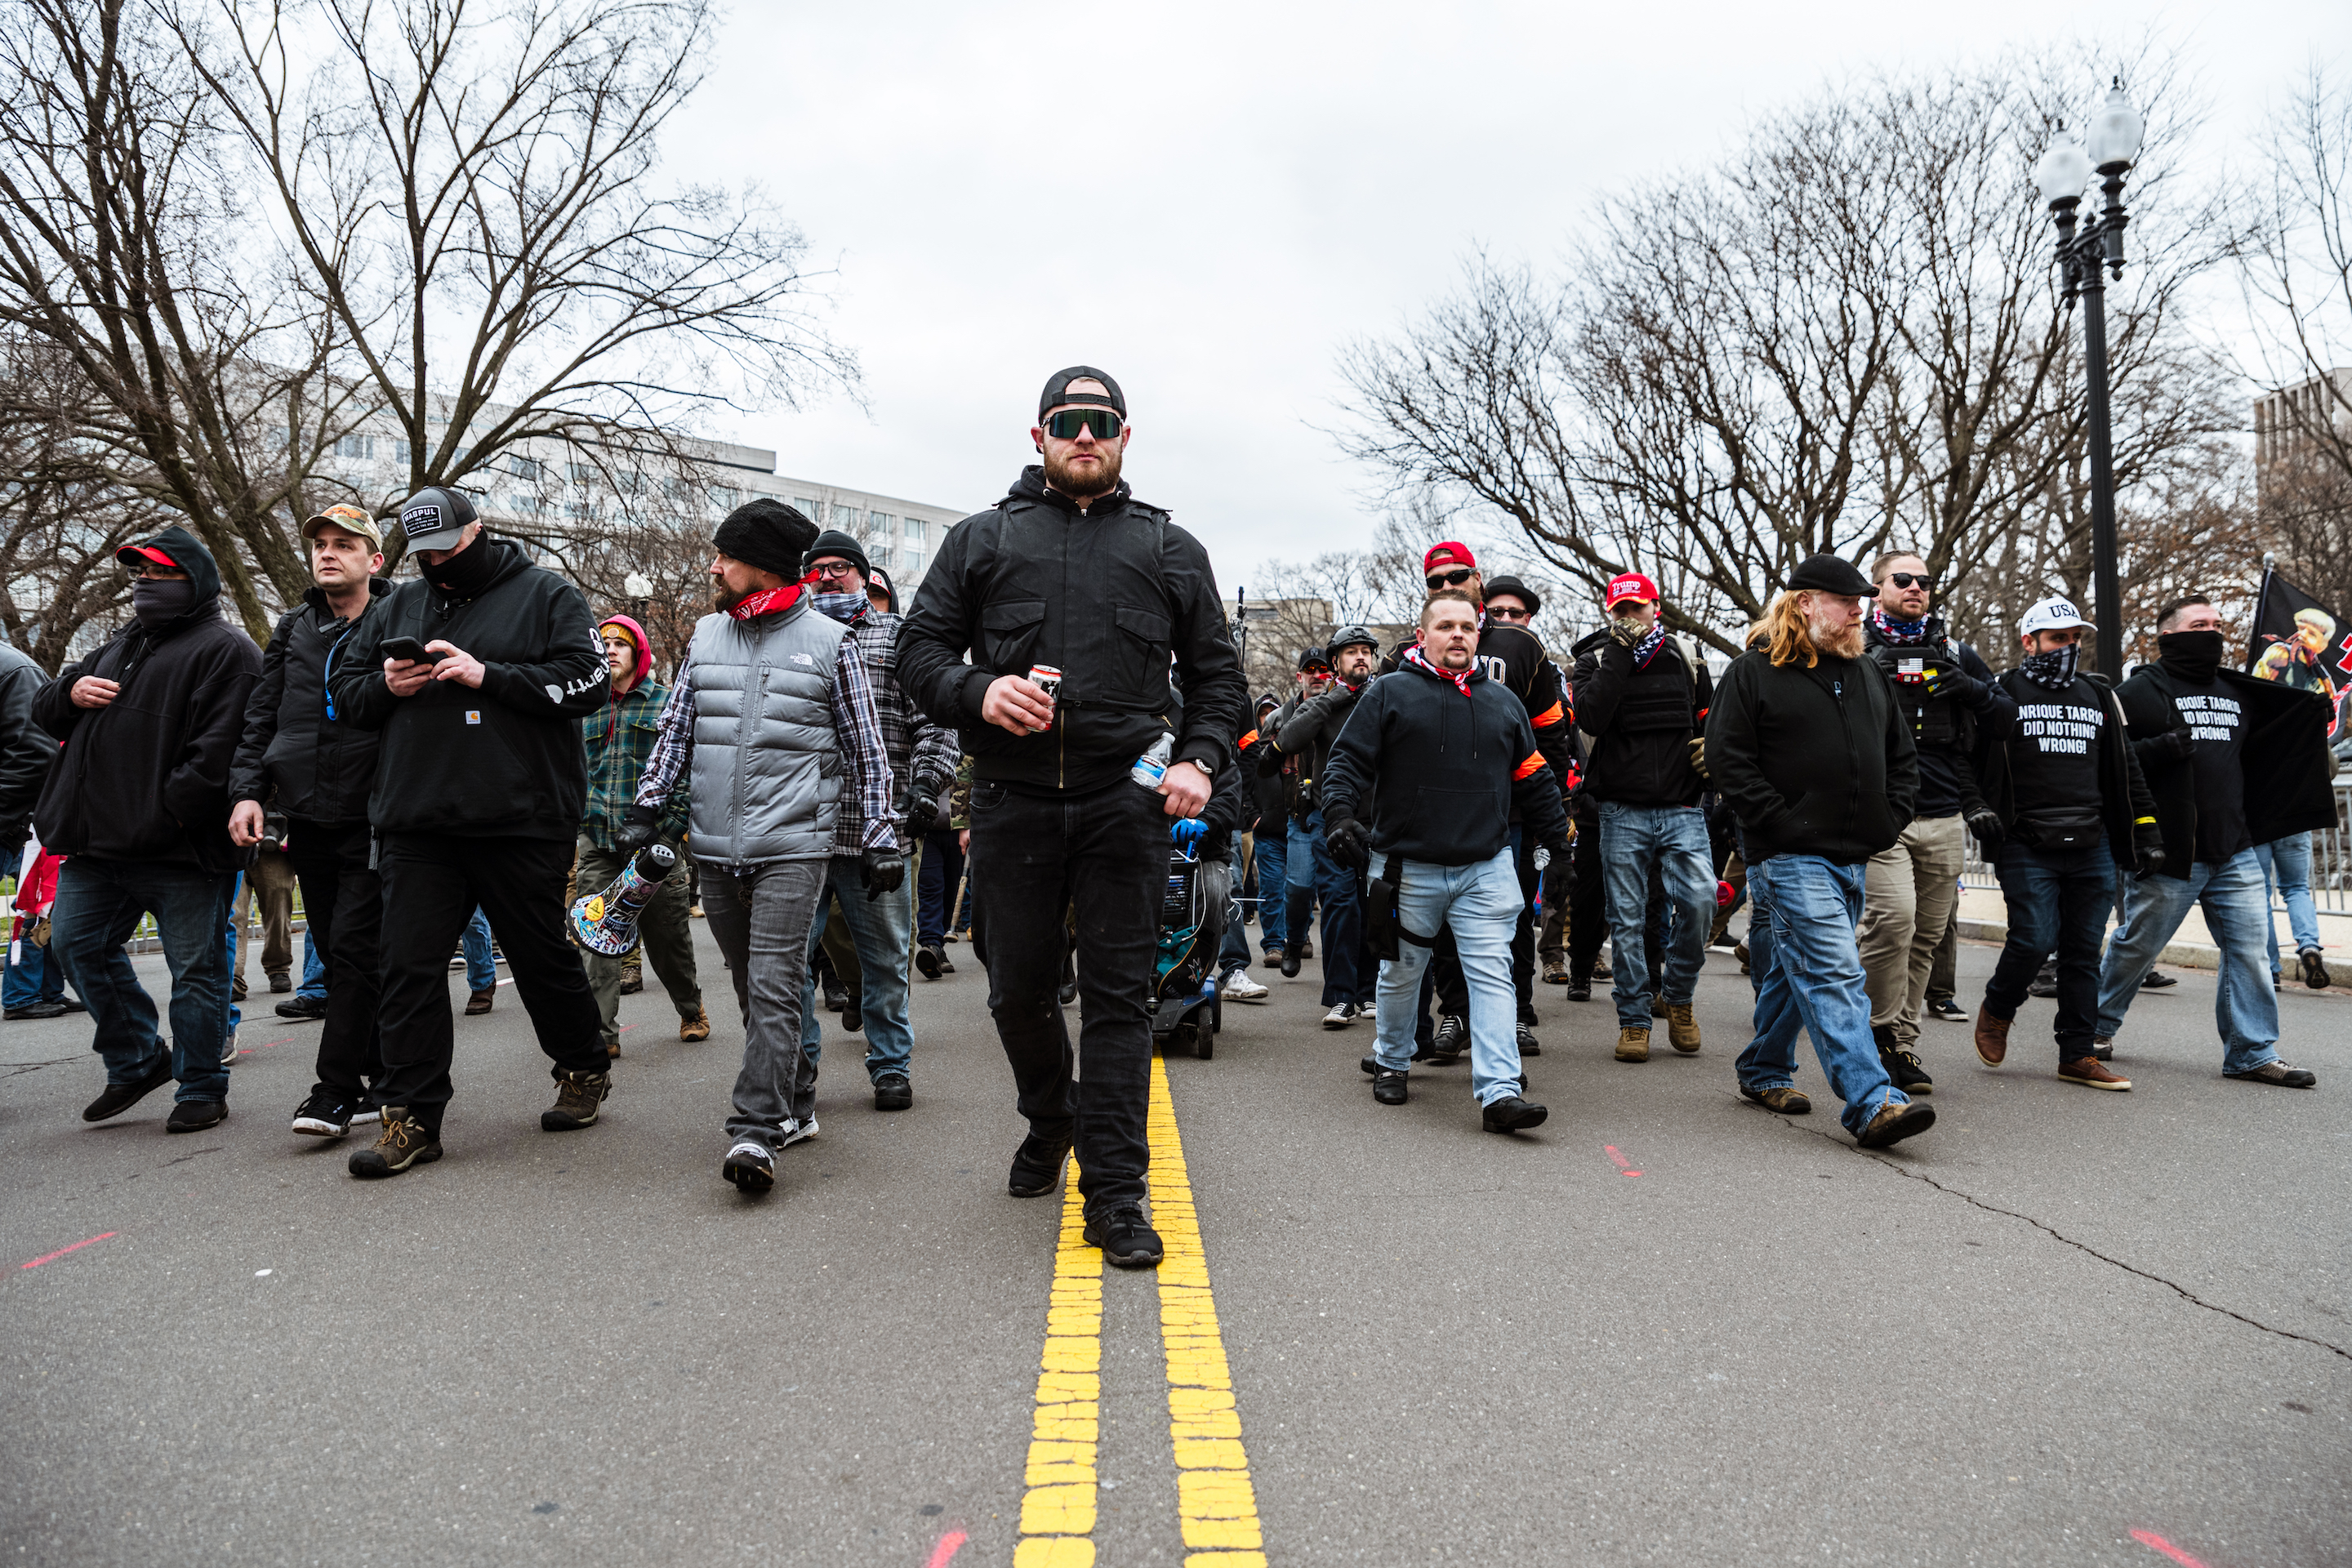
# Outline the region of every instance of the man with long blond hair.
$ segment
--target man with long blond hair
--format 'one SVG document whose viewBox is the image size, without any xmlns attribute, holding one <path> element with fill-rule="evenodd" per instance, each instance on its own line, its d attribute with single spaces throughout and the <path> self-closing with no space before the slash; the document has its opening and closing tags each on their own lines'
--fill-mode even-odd
<svg viewBox="0 0 2352 1568">
<path fill-rule="evenodd" d="M 1845 1104 L 1841 1121 L 1866 1149 L 1885 1147 L 1931 1127 L 1934 1110 L 1896 1089 L 1882 1064 L 1870 1028 L 1870 1006 L 1856 935 L 1866 862 L 1895 840 L 1911 816 L 1917 779 L 1915 746 L 1885 675 L 1865 657 L 1863 605 L 1876 590 L 1853 565 L 1832 554 L 1817 554 L 1800 563 L 1767 618 L 1768 642 L 1730 664 L 1708 716 L 1703 761 L 1719 794 L 1731 803 L 1738 820 L 1759 918 L 1769 921 L 1769 947 L 1758 966 L 1754 1040 L 1738 1060 L 1740 1089 L 1746 1098 L 1789 1115 L 1811 1110 L 1793 1081 L 1795 1037 L 1800 1024 L 1810 1033 L 1830 1088 Z"/>
</svg>

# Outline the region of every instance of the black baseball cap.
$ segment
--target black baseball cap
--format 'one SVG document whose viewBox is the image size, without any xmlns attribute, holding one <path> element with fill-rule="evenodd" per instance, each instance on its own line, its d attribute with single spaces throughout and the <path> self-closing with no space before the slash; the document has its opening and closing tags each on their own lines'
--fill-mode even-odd
<svg viewBox="0 0 2352 1568">
<path fill-rule="evenodd" d="M 1041 421 L 1051 409 L 1066 405 L 1107 406 L 1118 413 L 1123 420 L 1127 416 L 1127 406 L 1118 383 L 1107 373 L 1090 366 L 1076 365 L 1056 372 L 1047 381 L 1039 401 L 1038 416 Z M 1097 380 L 1107 390 L 1107 395 L 1093 394 L 1069 394 L 1067 389 L 1072 383 L 1087 379 Z"/>
<path fill-rule="evenodd" d="M 461 491 L 437 487 L 428 487 L 409 497 L 399 508 L 399 521 L 406 550 L 450 550 L 457 545 L 465 527 L 479 520 L 474 505 Z"/>
<path fill-rule="evenodd" d="M 1257 698 L 1256 708 L 1261 714 L 1265 709 L 1280 706 L 1280 700 L 1271 692 L 1262 694 Z"/>
<path fill-rule="evenodd" d="M 1830 593 L 1841 596 L 1875 597 L 1878 591 L 1875 585 L 1854 566 L 1843 559 L 1832 553 L 1821 552 L 1809 557 L 1799 564 L 1787 582 L 1789 590 L 1809 590 Z"/>
<path fill-rule="evenodd" d="M 1312 667 L 1328 667 L 1329 661 L 1326 649 L 1318 647 L 1302 648 L 1297 655 L 1297 668 L 1303 672 Z"/>
</svg>

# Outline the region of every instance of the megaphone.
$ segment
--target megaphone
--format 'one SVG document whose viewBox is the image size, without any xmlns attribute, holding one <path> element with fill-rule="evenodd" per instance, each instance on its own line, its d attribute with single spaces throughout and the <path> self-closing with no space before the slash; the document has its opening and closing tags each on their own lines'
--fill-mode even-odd
<svg viewBox="0 0 2352 1568">
<path fill-rule="evenodd" d="M 624 956 L 636 945 L 638 921 L 662 882 L 677 866 L 677 853 L 666 845 L 656 843 L 646 846 L 603 891 L 580 898 L 570 906 L 569 916 L 573 940 L 588 950 L 607 956 Z"/>
</svg>

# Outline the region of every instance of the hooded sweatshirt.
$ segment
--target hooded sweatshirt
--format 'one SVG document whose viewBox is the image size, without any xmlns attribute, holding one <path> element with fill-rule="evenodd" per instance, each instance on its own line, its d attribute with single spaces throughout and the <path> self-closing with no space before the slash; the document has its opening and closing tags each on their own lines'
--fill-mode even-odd
<svg viewBox="0 0 2352 1568">
<path fill-rule="evenodd" d="M 65 746 L 48 775 L 33 815 L 42 844 L 52 852 L 123 861 L 171 863 L 226 873 L 249 864 L 251 855 L 230 841 L 228 778 L 248 698 L 260 674 L 261 656 L 249 636 L 221 614 L 219 572 L 213 556 L 192 534 L 174 525 L 145 542 L 189 574 L 184 609 L 152 623 L 136 618 L 91 655 L 64 668 L 34 700 L 33 720 Z M 105 708 L 83 709 L 71 701 L 72 686 L 85 676 L 114 680 L 121 689 Z"/>
<path fill-rule="evenodd" d="M 641 774 L 659 731 L 659 718 L 671 689 L 649 679 L 653 661 L 649 640 L 639 623 L 627 616 L 615 614 L 598 623 L 598 634 L 615 626 L 628 636 L 635 648 L 634 682 L 625 693 L 608 682 L 609 697 L 604 710 L 583 722 L 589 796 L 580 833 L 598 848 L 610 851 L 617 847 L 615 837 L 625 822 Z M 670 795 L 656 826 L 656 837 L 675 847 L 686 834 L 690 792 L 682 779 Z"/>
</svg>

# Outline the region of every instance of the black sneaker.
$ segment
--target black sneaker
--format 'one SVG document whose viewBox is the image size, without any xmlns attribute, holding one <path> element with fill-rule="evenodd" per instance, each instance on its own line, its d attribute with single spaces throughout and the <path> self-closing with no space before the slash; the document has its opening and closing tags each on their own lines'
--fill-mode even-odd
<svg viewBox="0 0 2352 1568">
<path fill-rule="evenodd" d="M 1280 962 L 1280 971 L 1286 978 L 1296 977 L 1301 971 L 1303 961 L 1303 951 L 1298 945 L 1284 949 Z"/>
<path fill-rule="evenodd" d="M 274 1013 L 280 1017 L 299 1021 L 310 1021 L 322 1020 L 327 1015 L 328 1007 L 326 998 L 305 998 L 299 996 L 276 1005 Z"/>
<path fill-rule="evenodd" d="M 2057 991 L 2057 980 L 2054 962 L 2045 962 L 2029 984 L 2029 995 L 2044 999 L 2054 998 Z"/>
<path fill-rule="evenodd" d="M 37 1002 L 21 1006 L 5 1009 L 0 1016 L 7 1021 L 45 1020 L 63 1016 L 69 1010 L 60 1002 Z"/>
<path fill-rule="evenodd" d="M 2172 987 L 2179 984 L 2178 977 L 2163 973 L 2152 968 L 2143 979 L 2142 988 L 2151 990 Z"/>
<path fill-rule="evenodd" d="M 1026 1137 L 1013 1157 L 1008 1180 L 1007 1193 L 1017 1198 L 1043 1196 L 1055 1190 L 1073 1146 L 1068 1136 L 1051 1142 L 1033 1134 Z"/>
<path fill-rule="evenodd" d="M 205 1130 L 216 1125 L 226 1119 L 227 1112 L 225 1101 L 192 1100 L 178 1101 L 167 1120 L 165 1130 L 168 1133 L 184 1133 Z"/>
<path fill-rule="evenodd" d="M 1882 1066 L 1896 1087 L 1907 1097 L 1915 1093 L 1933 1093 L 1932 1080 L 1913 1052 L 1897 1048 L 1883 1049 L 1879 1053 Z"/>
<path fill-rule="evenodd" d="M 1082 1234 L 1084 1243 L 1101 1248 L 1105 1258 L 1116 1268 L 1133 1268 L 1157 1266 L 1164 1258 L 1160 1237 L 1144 1217 L 1139 1205 L 1122 1204 L 1112 1206 L 1099 1216 L 1088 1215 Z"/>
<path fill-rule="evenodd" d="M 93 1122 L 105 1120 L 119 1114 L 155 1089 L 174 1080 L 170 1056 L 166 1050 L 158 1068 L 145 1079 L 128 1084 L 108 1084 L 100 1095 L 82 1112 L 83 1120 Z"/>
<path fill-rule="evenodd" d="M 874 1104 L 877 1110 L 890 1111 L 907 1110 L 912 1106 L 911 1086 L 907 1075 L 891 1072 L 882 1074 L 873 1084 Z"/>
<path fill-rule="evenodd" d="M 1376 1069 L 1372 1076 L 1372 1089 L 1375 1101 L 1384 1105 L 1401 1105 L 1406 1102 L 1408 1096 L 1408 1073 L 1381 1068 L 1376 1065 Z"/>
<path fill-rule="evenodd" d="M 315 1090 L 297 1111 L 290 1129 L 294 1133 L 326 1138 L 341 1138 L 349 1132 L 352 1122 L 352 1112 L 338 1095 Z"/>
<path fill-rule="evenodd" d="M 1078 986 L 1074 979 L 1061 984 L 1057 990 L 1057 1002 L 1065 1007 L 1076 1003 L 1078 995 Z"/>
<path fill-rule="evenodd" d="M 422 1127 L 405 1107 L 389 1106 L 382 1108 L 380 1134 L 375 1144 L 352 1153 L 347 1163 L 351 1174 L 359 1179 L 377 1179 L 396 1175 L 416 1164 L 439 1160 L 443 1152 L 436 1132 Z"/>
<path fill-rule="evenodd" d="M 2315 1075 L 2309 1070 L 2295 1068 L 2281 1060 L 2274 1060 L 2248 1071 L 2223 1075 L 2237 1080 L 2257 1082 L 2280 1087 L 2305 1089 L 2315 1088 Z"/>
<path fill-rule="evenodd" d="M 541 1114 L 541 1130 L 552 1131 L 579 1130 L 593 1125 L 599 1118 L 601 1102 L 611 1092 L 611 1079 L 608 1073 L 566 1071 L 557 1075 L 558 1097 L 555 1105 Z"/>
<path fill-rule="evenodd" d="M 1540 1125 L 1548 1117 L 1548 1109 L 1515 1095 L 1488 1103 L 1482 1111 L 1482 1125 L 1488 1132 L 1511 1133 Z"/>
<path fill-rule="evenodd" d="M 1567 999 L 1576 1002 L 1586 1002 L 1591 1000 L 1592 993 L 1592 975 L 1589 973 L 1580 973 L 1571 969 L 1567 984 Z"/>
<path fill-rule="evenodd" d="M 854 989 L 849 992 L 847 999 L 841 1014 L 841 1023 L 845 1031 L 853 1033 L 862 1032 L 863 1026 L 862 1004 L 862 990 Z"/>
<path fill-rule="evenodd" d="M 928 944 L 918 948 L 915 956 L 916 967 L 926 979 L 936 980 L 940 977 L 942 955 L 939 948 Z"/>
<path fill-rule="evenodd" d="M 722 1177 L 744 1193 L 765 1192 L 773 1186 L 773 1156 L 767 1148 L 755 1141 L 745 1139 L 736 1142 L 727 1154 L 722 1165 Z"/>
<path fill-rule="evenodd" d="M 1432 1058 L 1441 1064 L 1453 1064 L 1469 1048 L 1470 1041 L 1465 1020 L 1458 1016 L 1442 1013 L 1438 1016 L 1431 1048 Z"/>
<path fill-rule="evenodd" d="M 1925 1008 L 1929 1016 L 1944 1021 L 1954 1022 L 1965 1022 L 1969 1020 L 1970 1015 L 1958 1005 L 1955 998 L 1947 997 L 1929 1000 Z"/>
<path fill-rule="evenodd" d="M 2328 987 L 2332 983 L 2332 977 L 2323 961 L 2320 950 L 2315 947 L 2301 950 L 2298 955 L 2298 962 L 2304 982 L 2309 988 L 2321 989 Z"/>
<path fill-rule="evenodd" d="M 1516 1038 L 1518 1052 L 1523 1057 L 1541 1054 L 1541 1047 L 1530 1026 L 1524 1022 L 1517 1025 Z"/>
<path fill-rule="evenodd" d="M 68 1013 L 87 1013 L 89 1009 L 86 1004 L 69 994 L 58 999 L 57 1005 Z"/>
</svg>

